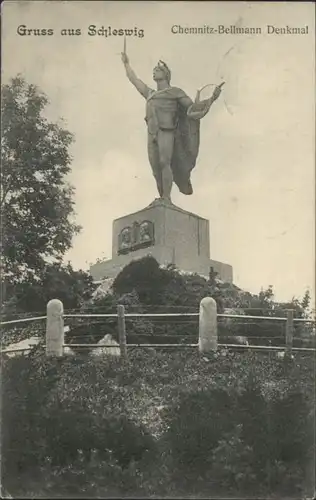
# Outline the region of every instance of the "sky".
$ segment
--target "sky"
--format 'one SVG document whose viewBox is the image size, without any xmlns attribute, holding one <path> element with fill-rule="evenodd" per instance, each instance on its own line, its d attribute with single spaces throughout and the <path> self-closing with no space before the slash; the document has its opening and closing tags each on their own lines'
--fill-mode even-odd
<svg viewBox="0 0 316 500">
<path fill-rule="evenodd" d="M 314 4 L 306 2 L 107 2 L 83 1 L 23 2 L 5 1 L 2 5 L 2 83 L 21 73 L 29 83 L 37 84 L 50 100 L 47 115 L 52 121 L 61 121 L 76 138 L 71 150 L 73 158 L 70 182 L 75 186 L 76 220 L 83 228 L 65 257 L 77 268 L 86 269 L 99 258 L 111 258 L 113 219 L 143 209 L 157 196 L 146 150 L 145 101 L 127 80 L 120 56 L 124 39 L 119 36 L 89 36 L 88 26 L 143 30 L 144 36 L 127 36 L 127 50 L 131 65 L 139 77 L 152 86 L 152 69 L 159 59 L 164 60 L 172 70 L 172 83 L 194 98 L 198 88 L 208 83 L 217 84 L 225 80 L 222 95 L 201 122 L 201 142 L 198 160 L 192 175 L 194 195 L 185 197 L 174 187 L 172 197 L 176 205 L 210 220 L 210 258 L 233 265 L 235 284 L 254 293 L 273 284 L 277 300 L 284 300 L 303 295 L 308 287 L 314 296 L 315 264 L 315 44 Z M 171 26 L 200 27 L 205 25 L 216 29 L 218 25 L 261 28 L 261 34 L 173 34 Z M 308 34 L 267 34 L 267 25 L 279 28 L 308 26 Z M 20 35 L 16 32 L 21 24 L 30 29 L 54 29 L 53 36 Z M 61 36 L 61 29 L 81 28 L 80 36 Z"/>
</svg>

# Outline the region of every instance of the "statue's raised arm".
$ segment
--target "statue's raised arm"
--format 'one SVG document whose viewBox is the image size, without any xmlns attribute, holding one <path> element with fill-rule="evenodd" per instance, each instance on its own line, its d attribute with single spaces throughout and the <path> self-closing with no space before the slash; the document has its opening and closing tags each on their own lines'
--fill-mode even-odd
<svg viewBox="0 0 316 500">
<path fill-rule="evenodd" d="M 126 74 L 129 80 L 136 88 L 143 97 L 147 99 L 150 92 L 150 89 L 143 81 L 139 79 L 131 67 L 129 61 L 129 59 L 125 51 L 121 53 L 122 62 L 123 62 L 125 68 Z"/>
<path fill-rule="evenodd" d="M 129 80 L 146 100 L 146 113 L 145 120 L 148 132 L 147 141 L 148 156 L 155 180 L 160 198 L 166 203 L 171 203 L 171 190 L 174 182 L 182 193 L 190 196 L 193 192 L 190 176 L 192 170 L 195 166 L 199 151 L 200 137 L 200 122 L 209 111 L 212 104 L 219 98 L 224 81 L 216 87 L 211 97 L 201 100 L 201 92 L 205 87 L 199 90 L 194 102 L 181 88 L 171 86 L 171 70 L 161 59 L 153 70 L 153 79 L 156 85 L 156 90 L 149 87 L 136 76 L 129 63 L 129 59 L 126 52 L 126 40 L 124 40 L 124 47 L 121 57 Z"/>
</svg>

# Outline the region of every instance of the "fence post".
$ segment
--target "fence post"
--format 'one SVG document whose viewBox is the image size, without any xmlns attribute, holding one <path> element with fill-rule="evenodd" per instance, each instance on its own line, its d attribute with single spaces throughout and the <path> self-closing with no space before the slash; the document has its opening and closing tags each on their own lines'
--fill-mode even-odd
<svg viewBox="0 0 316 500">
<path fill-rule="evenodd" d="M 292 310 L 287 310 L 286 332 L 286 345 L 285 354 L 287 358 L 291 358 L 292 352 L 293 340 L 294 320 L 293 322 L 294 316 L 294 311 Z"/>
<path fill-rule="evenodd" d="M 118 305 L 117 307 L 118 319 L 118 330 L 119 338 L 120 352 L 123 359 L 127 359 L 126 335 L 125 313 L 125 310 L 124 305 Z"/>
<path fill-rule="evenodd" d="M 57 299 L 53 299 L 48 302 L 47 307 L 46 337 L 46 356 L 55 356 L 59 357 L 63 356 L 64 332 L 63 307 L 63 303 Z"/>
<path fill-rule="evenodd" d="M 202 354 L 217 350 L 218 333 L 217 330 L 217 306 L 216 301 L 210 297 L 206 297 L 201 300 L 200 304 L 199 319 L 199 350 Z"/>
</svg>

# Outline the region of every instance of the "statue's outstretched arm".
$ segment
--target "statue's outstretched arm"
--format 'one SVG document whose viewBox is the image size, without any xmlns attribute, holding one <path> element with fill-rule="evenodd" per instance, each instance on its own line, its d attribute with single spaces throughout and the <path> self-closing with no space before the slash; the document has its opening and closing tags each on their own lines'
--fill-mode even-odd
<svg viewBox="0 0 316 500">
<path fill-rule="evenodd" d="M 180 106 L 186 110 L 187 114 L 190 118 L 199 119 L 203 118 L 208 112 L 213 101 L 212 99 L 201 101 L 199 99 L 199 92 L 197 96 L 194 103 L 190 97 L 186 96 L 180 97 L 179 102 Z"/>
<path fill-rule="evenodd" d="M 221 88 L 225 82 L 222 82 L 220 85 L 216 86 L 212 96 L 209 98 L 201 101 L 200 98 L 201 89 L 198 91 L 194 103 L 187 109 L 187 113 L 190 118 L 197 119 L 202 119 L 209 111 L 212 105 L 218 98 L 221 92 Z"/>
<path fill-rule="evenodd" d="M 124 51 L 122 54 L 122 61 L 124 65 L 126 73 L 127 76 L 129 80 L 135 87 L 143 97 L 147 99 L 150 92 L 150 88 L 136 76 L 135 72 L 134 72 L 129 63 L 129 60 L 127 55 Z"/>
</svg>

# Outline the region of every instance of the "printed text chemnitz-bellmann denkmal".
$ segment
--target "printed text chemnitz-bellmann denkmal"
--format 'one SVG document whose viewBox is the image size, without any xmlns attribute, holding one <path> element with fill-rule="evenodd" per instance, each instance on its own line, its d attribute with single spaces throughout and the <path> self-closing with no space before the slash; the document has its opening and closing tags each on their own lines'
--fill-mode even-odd
<svg viewBox="0 0 316 500">
<path fill-rule="evenodd" d="M 297 27 L 287 25 L 281 26 L 269 25 L 269 24 L 264 27 L 252 27 L 231 25 L 227 26 L 222 24 L 215 26 L 205 25 L 197 27 L 195 26 L 191 26 L 173 25 L 171 28 L 171 32 L 176 35 L 179 34 L 203 34 L 210 35 L 214 34 L 238 35 L 257 35 L 264 34 L 273 35 L 271 34 L 279 35 L 308 34 L 308 25 Z"/>
<path fill-rule="evenodd" d="M 309 34 L 309 25 L 298 27 L 286 25 L 284 26 L 266 25 L 264 28 L 260 27 L 252 27 L 231 25 L 227 26 L 223 25 L 212 26 L 208 25 L 198 26 L 191 26 L 173 25 L 170 28 L 172 34 L 177 35 L 258 35 L 262 34 L 273 35 L 305 35 Z M 105 37 L 118 36 L 132 36 L 144 38 L 144 30 L 137 27 L 129 28 L 117 28 L 92 25 L 88 26 L 86 32 L 80 28 L 64 28 L 57 31 L 52 28 L 31 28 L 25 25 L 19 25 L 17 28 L 17 34 L 21 36 L 38 36 L 53 35 L 57 33 L 64 36 L 79 36 L 85 33 L 91 36 L 101 36 Z"/>
</svg>

